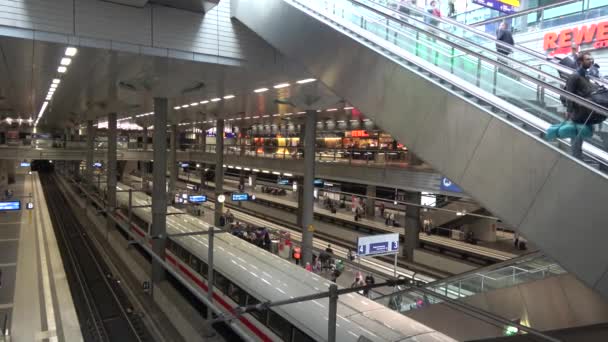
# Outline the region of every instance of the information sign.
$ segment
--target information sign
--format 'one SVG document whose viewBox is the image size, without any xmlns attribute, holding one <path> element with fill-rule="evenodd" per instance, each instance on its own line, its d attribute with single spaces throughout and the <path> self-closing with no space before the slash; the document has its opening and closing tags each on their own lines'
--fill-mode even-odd
<svg viewBox="0 0 608 342">
<path fill-rule="evenodd" d="M 249 199 L 249 195 L 246 193 L 233 193 L 232 196 L 232 201 L 248 201 Z"/>
<path fill-rule="evenodd" d="M 396 233 L 377 235 L 358 237 L 357 246 L 358 244 L 357 255 L 360 256 L 367 256 L 382 255 L 398 253 L 399 249 L 399 234 Z"/>
<path fill-rule="evenodd" d="M 203 195 L 192 195 L 190 196 L 189 197 L 189 202 L 194 203 L 199 203 L 206 202 L 207 200 L 207 196 Z"/>
<path fill-rule="evenodd" d="M 181 167 L 184 168 L 188 168 L 189 167 L 189 163 L 181 163 Z"/>
<path fill-rule="evenodd" d="M 31 165 L 31 163 L 27 162 L 21 162 L 20 165 L 20 167 L 30 167 Z"/>
<path fill-rule="evenodd" d="M 446 177 L 441 177 L 440 190 L 453 192 L 459 192 L 457 193 L 463 192 L 463 190 Z"/>
<path fill-rule="evenodd" d="M 505 13 L 510 14 L 516 12 L 516 7 L 520 6 L 518 2 L 503 0 L 473 0 L 473 3 L 499 11 Z M 518 5 L 512 5 L 516 3 Z"/>
<path fill-rule="evenodd" d="M 21 210 L 21 202 L 19 201 L 0 201 L 0 211 L 16 211 Z"/>
<path fill-rule="evenodd" d="M 93 166 L 97 168 L 101 168 L 102 167 L 102 163 L 98 162 L 94 163 Z"/>
<path fill-rule="evenodd" d="M 34 208 L 34 203 L 30 202 L 29 202 L 27 203 L 26 204 L 26 209 L 30 210 Z"/>
</svg>

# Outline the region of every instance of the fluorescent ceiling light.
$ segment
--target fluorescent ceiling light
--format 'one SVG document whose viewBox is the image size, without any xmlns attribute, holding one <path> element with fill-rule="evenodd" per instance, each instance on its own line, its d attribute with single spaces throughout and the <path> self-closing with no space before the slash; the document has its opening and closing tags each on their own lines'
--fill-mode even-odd
<svg viewBox="0 0 608 342">
<path fill-rule="evenodd" d="M 270 89 L 266 88 L 261 88 L 254 90 L 255 93 L 259 93 L 268 91 Z"/>
<path fill-rule="evenodd" d="M 40 119 L 44 114 L 49 102 L 48 101 L 44 101 L 42 106 L 38 115 L 37 121 L 40 120 Z"/>
<path fill-rule="evenodd" d="M 57 70 L 60 73 L 65 73 L 67 70 L 68 69 L 64 66 L 59 66 Z"/>
<path fill-rule="evenodd" d="M 76 55 L 78 51 L 78 49 L 74 47 L 67 47 L 65 51 L 65 56 L 72 57 Z"/>
<path fill-rule="evenodd" d="M 227 95 L 222 98 L 226 99 L 231 99 L 235 97 L 235 95 Z"/>
<path fill-rule="evenodd" d="M 247 120 L 250 119 L 252 118 L 250 116 L 247 116 L 243 118 Z"/>
<path fill-rule="evenodd" d="M 221 100 L 221 98 L 215 98 L 210 100 L 212 101 L 210 102 L 217 102 Z"/>
<path fill-rule="evenodd" d="M 49 101 L 52 99 L 52 95 L 47 95 L 46 100 Z"/>
<path fill-rule="evenodd" d="M 270 173 L 270 171 L 266 170 L 262 170 L 263 173 Z"/>
<path fill-rule="evenodd" d="M 336 108 L 331 108 L 326 110 L 328 112 L 333 112 L 339 110 Z"/>
<path fill-rule="evenodd" d="M 270 116 L 271 115 L 263 115 L 262 118 L 266 118 Z"/>
<path fill-rule="evenodd" d="M 56 89 L 58 86 L 58 84 L 51 84 L 50 87 L 52 89 Z"/>
<path fill-rule="evenodd" d="M 197 106 L 200 104 L 197 102 L 193 102 L 195 103 L 191 103 L 190 106 Z"/>
<path fill-rule="evenodd" d="M 181 106 L 176 106 L 172 109 L 177 110 L 181 109 Z"/>
<path fill-rule="evenodd" d="M 258 172 L 261 170 L 257 169 L 255 169 L 255 168 L 251 170 L 254 172 Z"/>
<path fill-rule="evenodd" d="M 278 84 L 274 86 L 275 89 L 279 89 L 284 88 L 290 86 L 290 84 L 288 83 L 280 83 L 282 84 Z"/>
<path fill-rule="evenodd" d="M 182 105 L 182 108 L 187 108 L 191 106 L 187 104 L 186 105 Z"/>
<path fill-rule="evenodd" d="M 260 116 L 254 116 L 251 118 L 255 119 L 260 118 Z"/>
<path fill-rule="evenodd" d="M 294 175 L 290 173 L 284 173 L 284 176 L 288 177 L 292 177 Z"/>
<path fill-rule="evenodd" d="M 276 113 L 278 114 L 274 114 L 271 116 L 275 117 L 280 116 L 280 114 Z"/>
<path fill-rule="evenodd" d="M 72 61 L 71 58 L 69 58 L 65 57 L 61 59 L 60 64 L 64 66 L 68 66 L 70 65 Z"/>
<path fill-rule="evenodd" d="M 317 80 L 313 78 L 307 78 L 309 79 L 305 79 L 297 81 L 298 84 L 303 84 L 313 82 Z"/>
<path fill-rule="evenodd" d="M 198 102 L 201 104 L 206 104 L 210 102 L 207 100 L 202 101 Z"/>
<path fill-rule="evenodd" d="M 351 110 L 355 107 L 344 107 L 345 110 Z"/>
<path fill-rule="evenodd" d="M 55 84 L 59 84 L 61 81 L 62 80 L 55 78 L 57 79 L 53 79 L 52 83 Z"/>
</svg>

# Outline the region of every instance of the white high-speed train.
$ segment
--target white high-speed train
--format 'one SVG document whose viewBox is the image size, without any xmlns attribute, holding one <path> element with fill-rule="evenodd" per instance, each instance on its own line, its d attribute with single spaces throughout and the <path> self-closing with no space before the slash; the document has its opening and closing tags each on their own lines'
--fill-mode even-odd
<svg viewBox="0 0 608 342">
<path fill-rule="evenodd" d="M 217 234 L 214 240 L 215 302 L 228 313 L 239 306 L 291 298 L 328 291 L 330 282 L 250 243 L 229 234 Z M 357 294 L 340 295 L 337 312 L 338 316 L 336 330 L 336 341 L 396 341 L 441 342 L 455 340 L 418 322 Z M 328 298 L 274 307 L 263 312 L 255 312 L 241 316 L 238 323 L 258 341 L 327 341 L 328 309 Z M 207 292 L 207 236 L 195 235 L 167 239 L 166 260 L 203 292 Z M 172 234 L 207 230 L 210 226 L 201 219 L 188 215 L 167 215 L 167 234 Z M 151 224 L 151 207 L 133 209 L 133 230 L 143 237 Z M 151 205 L 151 197 L 140 192 L 132 192 L 133 206 Z M 117 205 L 122 208 L 128 208 L 128 192 L 117 192 Z M 168 207 L 168 213 L 183 213 L 174 207 Z M 127 185 L 118 183 L 117 190 L 129 190 Z"/>
</svg>

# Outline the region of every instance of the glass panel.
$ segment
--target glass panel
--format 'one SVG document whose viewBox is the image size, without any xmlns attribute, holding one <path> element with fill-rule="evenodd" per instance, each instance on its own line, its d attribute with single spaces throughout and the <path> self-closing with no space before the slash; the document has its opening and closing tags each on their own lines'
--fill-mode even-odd
<svg viewBox="0 0 608 342">
<path fill-rule="evenodd" d="M 291 330 L 292 326 L 289 322 L 273 311 L 269 309 L 268 321 L 268 325 L 272 331 L 276 333 L 281 339 L 285 341 L 289 341 L 291 334 Z"/>
<path fill-rule="evenodd" d="M 298 329 L 297 328 L 293 328 L 293 342 L 314 342 L 314 339 L 311 338 L 307 335 Z"/>
<path fill-rule="evenodd" d="M 226 293 L 227 293 L 228 287 L 230 283 L 229 280 L 222 275 L 218 272 L 214 271 L 214 281 L 215 285 L 221 292 Z"/>
</svg>

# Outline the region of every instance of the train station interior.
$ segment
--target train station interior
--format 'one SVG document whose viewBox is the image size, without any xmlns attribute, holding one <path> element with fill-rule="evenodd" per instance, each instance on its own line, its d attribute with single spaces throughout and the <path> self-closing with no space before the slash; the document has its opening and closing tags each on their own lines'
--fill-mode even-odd
<svg viewBox="0 0 608 342">
<path fill-rule="evenodd" d="M 604 229 L 608 217 L 608 126 L 608 1 L 597 0 L 0 0 L 0 342 L 43 341 L 355 341 L 449 342 L 608 341 L 608 234 Z"/>
</svg>

